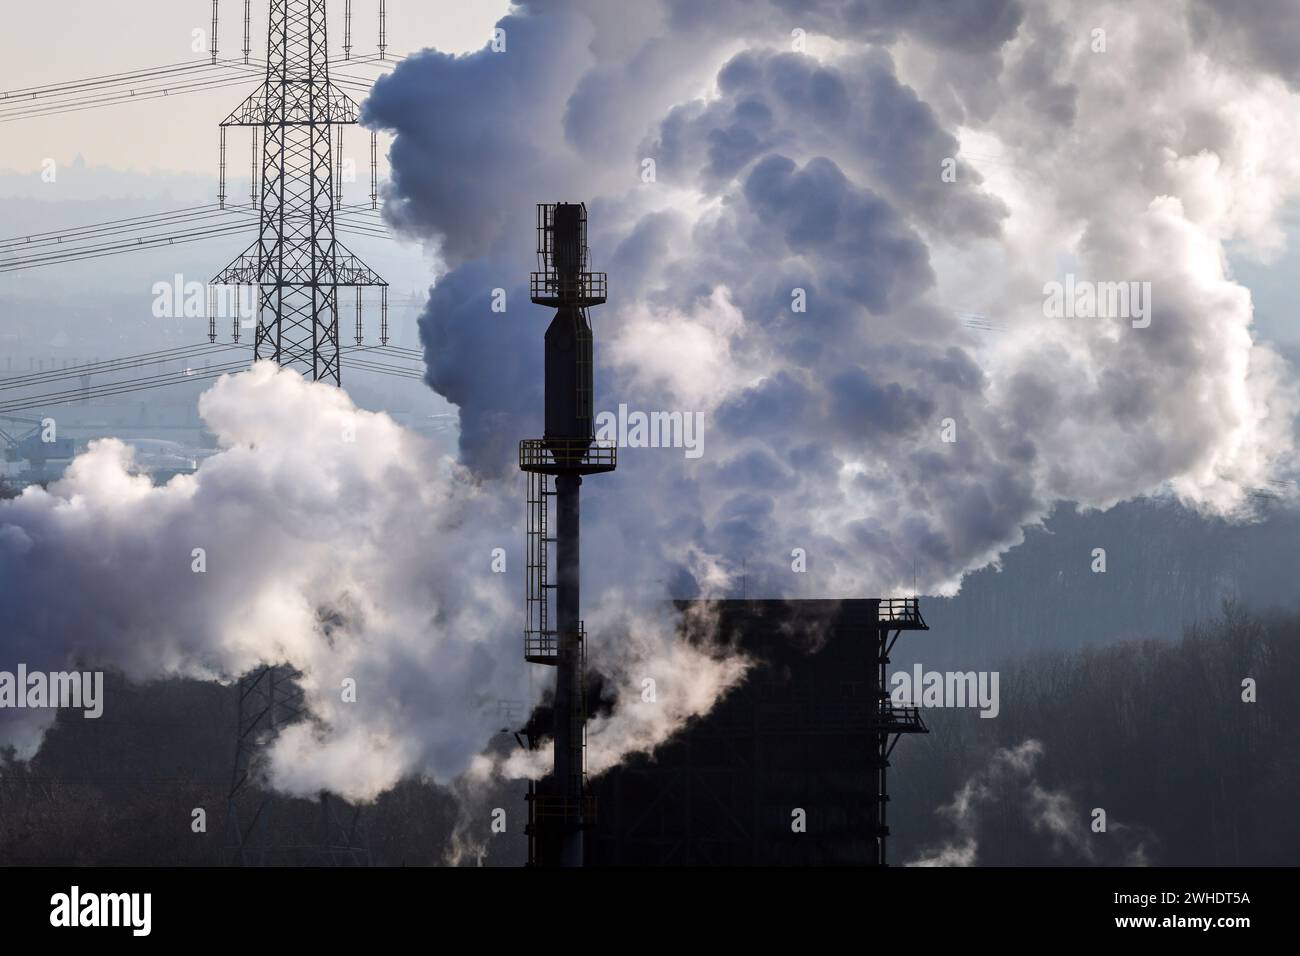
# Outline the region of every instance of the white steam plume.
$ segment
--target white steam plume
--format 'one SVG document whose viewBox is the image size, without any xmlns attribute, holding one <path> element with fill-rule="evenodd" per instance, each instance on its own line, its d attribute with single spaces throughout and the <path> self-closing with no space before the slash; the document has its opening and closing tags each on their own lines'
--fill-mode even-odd
<svg viewBox="0 0 1300 956">
<path fill-rule="evenodd" d="M 11 588 L 2 623 L 5 656 L 38 671 L 72 666 L 117 668 L 139 681 L 173 675 L 228 679 L 262 664 L 288 662 L 300 669 L 311 720 L 285 728 L 269 751 L 272 784 L 294 794 L 328 789 L 353 799 L 370 799 L 411 772 L 446 783 L 467 769 L 499 725 L 498 700 L 523 686 L 517 578 L 489 572 L 494 547 L 518 550 L 520 507 L 514 488 L 486 484 L 384 415 L 356 409 L 344 392 L 263 362 L 247 373 L 220 379 L 200 400 L 201 413 L 223 447 L 194 472 L 159 487 L 131 470 L 130 450 L 119 441 L 96 441 L 47 492 L 35 487 L 0 505 L 0 574 Z M 736 679 L 728 665 L 688 650 L 665 661 L 647 660 L 641 668 L 665 678 L 664 694 L 688 710 Z M 592 735 L 611 758 L 660 738 L 636 725 L 636 733 L 615 726 Z M 7 711 L 29 720 L 6 731 L 29 754 L 52 712 Z M 672 644 L 670 629 L 635 649 L 653 658 Z M 355 680 L 356 702 L 344 701 L 342 685 Z"/>
<path fill-rule="evenodd" d="M 1095 864 L 1111 861 L 1124 865 L 1148 865 L 1147 843 L 1153 838 L 1140 828 L 1108 820 L 1106 834 L 1094 834 L 1090 828 L 1091 816 L 1064 790 L 1046 787 L 1039 782 L 1037 766 L 1045 750 L 1040 741 L 1028 738 L 1017 746 L 997 749 L 986 766 L 972 775 L 956 792 L 951 803 L 941 806 L 937 812 L 949 821 L 955 832 L 951 839 L 928 849 L 904 865 L 926 867 L 977 866 L 988 816 L 1004 808 L 1011 808 L 1034 833 L 1046 835 L 1053 855 L 1065 862 Z M 998 831 L 1006 838 L 1006 823 Z"/>
</svg>

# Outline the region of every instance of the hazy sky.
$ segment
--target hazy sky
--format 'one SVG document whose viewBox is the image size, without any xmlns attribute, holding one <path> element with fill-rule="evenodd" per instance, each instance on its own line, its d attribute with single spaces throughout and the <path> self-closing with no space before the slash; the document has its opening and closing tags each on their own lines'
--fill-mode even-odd
<svg viewBox="0 0 1300 956">
<path fill-rule="evenodd" d="M 205 59 L 207 54 L 193 52 L 194 30 L 210 30 L 211 0 L 46 0 L 40 4 L 5 4 L 5 27 L 0 33 L 0 92 Z M 211 173 L 216 165 L 218 125 L 256 82 L 255 74 L 247 85 L 186 94 L 180 101 L 157 100 L 0 124 L 0 169 L 37 171 L 46 157 L 65 164 L 80 153 L 89 165 Z M 388 51 L 398 55 L 430 46 L 448 52 L 465 52 L 483 47 L 496 20 L 509 8 L 508 0 L 388 0 Z M 373 54 L 377 49 L 379 0 L 353 0 L 353 55 Z M 243 0 L 220 0 L 219 44 L 221 57 L 239 56 L 243 45 Z M 265 57 L 268 0 L 252 0 L 252 56 Z M 336 0 L 330 4 L 329 42 L 333 56 L 342 56 L 344 2 Z M 374 77 L 376 70 L 354 67 L 353 74 Z"/>
<path fill-rule="evenodd" d="M 0 237 L 6 238 L 215 201 L 220 121 L 257 87 L 260 77 L 254 68 L 245 80 L 227 69 L 213 74 L 224 82 L 218 89 L 0 124 Z M 21 367 L 29 362 L 138 352 L 157 347 L 160 331 L 150 312 L 155 283 L 179 275 L 204 280 L 247 245 L 252 233 L 182 246 L 0 276 L 0 357 Z M 0 93 L 179 64 L 208 62 L 208 53 L 193 51 L 195 29 L 204 31 L 199 44 L 206 52 L 212 0 L 50 0 L 37 4 L 4 3 L 5 27 L 0 30 Z M 388 54 L 396 56 L 431 47 L 456 54 L 483 48 L 494 24 L 509 8 L 508 0 L 388 0 Z M 350 246 L 392 283 L 392 335 L 397 344 L 414 346 L 414 301 L 435 275 L 428 256 L 418 245 L 352 236 Z M 353 0 L 353 57 L 377 53 L 379 0 Z M 220 0 L 219 54 L 223 59 L 242 56 L 244 0 Z M 344 132 L 344 153 L 356 161 L 358 181 L 344 188 L 347 201 L 362 201 L 368 191 L 368 135 L 353 127 Z M 249 130 L 234 130 L 228 140 L 228 179 L 232 198 L 247 192 Z M 265 58 L 269 0 L 252 0 L 251 56 Z M 329 44 L 332 57 L 342 56 L 344 1 L 329 0 Z M 442 400 L 419 384 L 388 380 L 438 409 Z M 354 64 L 346 72 L 372 81 L 385 70 Z M 40 171 L 47 158 L 58 164 L 55 182 L 44 182 Z M 388 136 L 380 134 L 380 175 L 386 179 Z M 206 337 L 197 327 L 186 340 Z"/>
</svg>

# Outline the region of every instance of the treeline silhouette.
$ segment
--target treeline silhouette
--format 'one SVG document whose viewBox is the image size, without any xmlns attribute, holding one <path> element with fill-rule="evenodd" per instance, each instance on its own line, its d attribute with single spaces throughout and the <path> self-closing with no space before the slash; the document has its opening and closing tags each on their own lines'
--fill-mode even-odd
<svg viewBox="0 0 1300 956">
<path fill-rule="evenodd" d="M 1162 865 L 1293 865 L 1300 856 L 1300 825 L 1293 810 L 1300 784 L 1300 615 L 1278 613 L 1256 617 L 1239 605 L 1227 602 L 1217 618 L 1189 629 L 1179 641 L 1135 640 L 1069 652 L 1035 653 L 1000 668 L 1001 715 L 983 720 L 973 711 L 926 711 L 932 735 L 907 741 L 895 751 L 891 809 L 896 863 L 925 856 L 936 844 L 974 837 L 977 865 L 1150 863 Z M 992 782 L 984 772 L 999 751 L 1031 740 L 1042 746 L 1032 773 L 1012 774 Z M 953 797 L 971 781 L 977 796 L 964 833 L 954 820 Z M 1092 810 L 1106 811 L 1107 833 L 1092 832 Z M 1254 680 L 1256 703 L 1243 701 L 1243 680 Z M 1068 836 L 1052 827 L 1063 823 L 1074 829 Z"/>
<path fill-rule="evenodd" d="M 920 859 L 950 845 L 971 850 L 976 864 L 1294 864 L 1300 857 L 1300 826 L 1293 811 L 1300 784 L 1300 615 L 1254 615 L 1230 603 L 1220 617 L 1173 640 L 1126 641 L 1075 651 L 1030 654 L 1000 668 L 1000 715 L 982 720 L 974 710 L 927 710 L 930 736 L 910 738 L 895 750 L 891 775 L 891 863 Z M 96 721 L 62 711 L 38 753 L 27 763 L 0 754 L 0 864 L 218 865 L 227 860 L 226 802 L 233 759 L 234 690 L 213 684 L 178 679 L 137 686 L 109 674 L 104 715 Z M 508 786 L 473 812 L 506 806 L 510 819 L 506 836 L 492 835 L 485 819 L 465 821 L 450 790 L 413 778 L 382 796 L 362 814 L 372 862 L 381 865 L 433 865 L 446 861 L 454 843 L 469 831 L 485 847 L 484 865 L 522 863 L 522 791 Z M 309 840 L 321 813 L 315 801 L 275 797 L 273 817 Z M 1021 747 L 1034 740 L 1039 753 L 1029 770 L 990 775 L 999 753 Z M 966 815 L 938 811 L 967 786 Z M 1242 702 L 1242 680 L 1255 680 L 1257 703 Z M 1093 808 L 1106 811 L 1107 831 L 1091 830 Z M 195 809 L 206 811 L 206 832 L 194 832 Z M 480 862 L 472 852 L 462 862 Z"/>
<path fill-rule="evenodd" d="M 235 689 L 182 679 L 135 685 L 115 675 L 105 675 L 105 713 L 97 720 L 84 720 L 79 713 L 61 712 L 31 761 L 17 761 L 12 749 L 0 754 L 0 865 L 220 865 L 231 862 L 233 841 L 226 819 L 234 755 Z M 405 780 L 363 810 L 361 824 L 372 863 L 379 865 L 434 865 L 443 861 L 457 819 L 458 805 L 447 790 L 419 780 Z M 267 813 L 273 842 L 280 846 L 324 845 L 327 831 L 319 801 L 271 795 Z M 240 821 L 246 826 L 264 792 L 252 789 L 239 799 Z M 502 856 L 519 853 L 513 833 L 496 848 Z M 350 808 L 335 800 L 334 817 L 350 820 Z M 285 853 L 280 859 L 308 860 L 311 854 Z M 203 828 L 197 828 L 195 810 L 203 810 Z"/>
</svg>

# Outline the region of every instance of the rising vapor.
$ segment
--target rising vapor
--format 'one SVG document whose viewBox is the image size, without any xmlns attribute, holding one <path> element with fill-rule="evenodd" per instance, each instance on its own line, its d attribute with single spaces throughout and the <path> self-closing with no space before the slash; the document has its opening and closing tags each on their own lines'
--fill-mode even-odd
<svg viewBox="0 0 1300 956">
<path fill-rule="evenodd" d="M 500 724 L 498 700 L 523 686 L 517 579 L 489 572 L 494 547 L 518 551 L 520 516 L 515 484 L 486 485 L 385 415 L 359 410 L 342 391 L 261 362 L 249 372 L 221 379 L 200 400 L 200 411 L 223 450 L 160 488 L 133 471 L 129 447 L 115 440 L 95 442 L 48 491 L 35 487 L 0 505 L 0 573 L 12 586 L 2 622 L 6 655 L 50 671 L 80 665 L 114 668 L 139 681 L 174 676 L 228 680 L 261 664 L 288 662 L 301 670 L 311 720 L 284 728 L 270 750 L 270 782 L 283 791 L 309 795 L 325 788 L 352 799 L 370 799 L 411 773 L 447 783 L 469 769 Z M 735 666 L 688 648 L 672 653 L 672 625 L 664 620 L 657 631 L 638 624 L 625 666 L 666 678 L 665 695 L 686 713 L 736 680 Z M 27 755 L 33 750 L 53 712 L 7 711 L 0 730 Z M 591 735 L 613 756 L 661 738 L 634 721 L 635 731 Z M 671 676 L 679 671 L 691 680 L 675 693 Z M 356 702 L 345 701 L 344 681 L 355 681 Z M 504 768 L 518 775 L 536 774 L 526 763 Z"/>
<path fill-rule="evenodd" d="M 1155 838 L 1143 829 L 1109 819 L 1106 832 L 1093 832 L 1090 826 L 1092 816 L 1065 790 L 1046 786 L 1040 781 L 1038 765 L 1045 751 L 1041 741 L 1028 738 L 1017 745 L 996 750 L 985 765 L 971 775 L 955 793 L 951 802 L 938 808 L 937 813 L 948 821 L 954 832 L 950 840 L 924 850 L 903 865 L 921 867 L 968 867 L 980 864 L 981 844 L 996 838 L 1001 844 L 1022 845 L 1026 839 L 1008 840 L 1008 829 L 1024 826 L 1047 841 L 1054 857 L 1066 864 L 1149 866 L 1149 845 Z"/>
</svg>

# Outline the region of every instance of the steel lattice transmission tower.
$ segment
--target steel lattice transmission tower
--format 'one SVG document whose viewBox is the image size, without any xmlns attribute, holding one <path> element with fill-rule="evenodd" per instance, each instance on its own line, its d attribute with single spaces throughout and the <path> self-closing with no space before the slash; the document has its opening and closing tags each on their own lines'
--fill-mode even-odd
<svg viewBox="0 0 1300 956">
<path fill-rule="evenodd" d="M 358 122 L 359 106 L 330 82 L 325 0 L 270 0 L 265 82 L 221 123 L 221 204 L 225 204 L 226 132 L 231 127 L 253 127 L 251 204 L 259 214 L 258 240 L 213 279 L 211 287 L 254 286 L 258 290 L 254 356 L 296 369 L 311 379 L 341 384 L 339 333 L 340 288 L 354 288 L 357 344 L 361 344 L 362 288 L 381 289 L 381 343 L 387 344 L 387 283 L 337 240 L 334 211 L 342 205 L 342 127 Z M 316 820 L 272 819 L 270 797 L 253 791 L 259 753 L 283 725 L 303 717 L 298 672 L 288 665 L 267 665 L 240 678 L 234 767 L 227 806 L 227 860 L 245 864 L 370 862 L 356 809 L 340 821 L 337 803 L 321 793 Z M 349 1 L 345 47 L 351 48 Z M 374 140 L 372 135 L 372 206 L 374 202 Z M 236 317 L 232 335 L 238 342 L 241 328 Z M 212 318 L 208 333 L 215 342 L 216 328 Z M 248 3 L 244 3 L 247 47 Z"/>
<path fill-rule="evenodd" d="M 235 760 L 227 803 L 225 862 L 243 866 L 289 865 L 369 865 L 370 858 L 359 807 L 348 808 L 322 791 L 314 807 L 301 801 L 295 805 L 281 804 L 274 813 L 270 796 L 250 786 L 258 770 L 256 764 L 263 751 L 261 746 L 272 738 L 282 726 L 304 719 L 303 693 L 298 682 L 301 674 L 289 666 L 261 666 L 238 682 L 238 718 Z"/>
<path fill-rule="evenodd" d="M 353 287 L 357 306 L 357 340 L 360 345 L 361 289 L 380 287 L 382 300 L 381 341 L 387 343 L 387 283 L 340 242 L 335 232 L 335 212 L 342 194 L 335 181 L 336 135 L 341 146 L 341 127 L 358 122 L 358 104 L 330 82 L 325 0 L 271 0 L 265 82 L 221 123 L 224 192 L 225 134 L 229 127 L 254 127 L 254 188 L 260 219 L 258 240 L 213 279 L 213 286 L 257 286 L 259 293 L 254 355 L 300 371 L 311 379 L 341 384 L 339 336 L 340 287 Z M 216 329 L 210 325 L 209 334 L 215 341 Z M 238 320 L 233 335 L 239 340 Z"/>
</svg>

